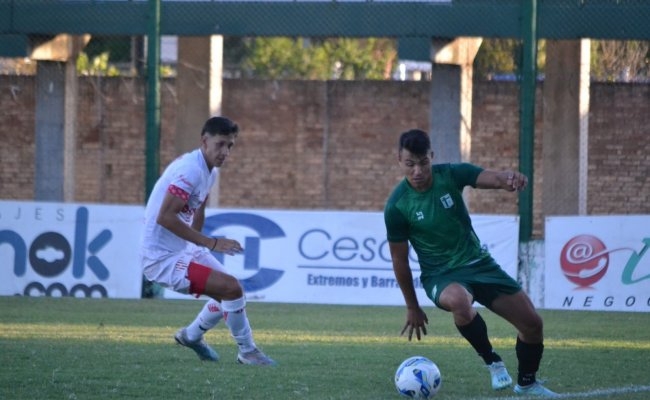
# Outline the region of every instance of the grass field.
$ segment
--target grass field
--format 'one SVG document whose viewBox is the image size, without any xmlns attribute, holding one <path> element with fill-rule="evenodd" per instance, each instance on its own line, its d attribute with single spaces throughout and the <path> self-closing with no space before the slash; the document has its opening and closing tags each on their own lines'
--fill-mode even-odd
<svg viewBox="0 0 650 400">
<path fill-rule="evenodd" d="M 369 307 L 249 303 L 248 309 L 257 344 L 280 364 L 276 367 L 264 368 L 235 364 L 236 349 L 223 323 L 205 336 L 221 355 L 219 363 L 200 362 L 193 352 L 174 344 L 173 333 L 191 320 L 202 306 L 202 302 L 182 300 L 126 300 L 0 297 L 0 399 L 262 399 L 266 400 L 313 399 L 400 399 L 392 383 L 394 371 L 401 361 L 411 355 L 423 355 L 437 362 L 443 374 L 443 385 L 436 399 L 514 399 L 512 390 L 497 392 L 490 390 L 488 374 L 479 359 L 452 326 L 451 315 L 427 306 L 430 323 L 429 334 L 420 342 L 409 342 L 399 335 L 405 316 L 403 307 Z M 650 399 L 650 313 L 621 313 L 542 311 L 546 326 L 546 349 L 540 372 L 549 387 L 563 394 L 562 398 L 625 399 Z M 482 310 L 495 347 L 502 355 L 512 373 L 517 372 L 514 352 L 515 334 L 513 328 L 486 310 Z"/>
</svg>

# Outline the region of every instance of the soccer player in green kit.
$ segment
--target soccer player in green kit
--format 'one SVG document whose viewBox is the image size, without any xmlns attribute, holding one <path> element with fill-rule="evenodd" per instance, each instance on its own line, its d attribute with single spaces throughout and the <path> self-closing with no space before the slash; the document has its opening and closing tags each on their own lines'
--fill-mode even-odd
<svg viewBox="0 0 650 400">
<path fill-rule="evenodd" d="M 446 164 L 432 164 L 433 153 L 427 132 L 415 129 L 400 134 L 398 160 L 405 177 L 395 188 L 387 201 L 384 212 L 387 235 L 394 272 L 407 305 L 407 318 L 402 334 L 408 330 L 408 339 L 411 340 L 414 332 L 419 341 L 426 332 L 427 316 L 419 304 L 415 293 L 409 261 L 409 242 L 416 252 L 421 270 L 420 279 L 428 297 L 440 308 L 451 313 L 457 329 L 484 361 L 490 373 L 492 389 L 504 389 L 512 385 L 512 380 L 501 358 L 492 348 L 485 322 L 473 306 L 475 300 L 512 324 L 518 331 L 515 351 L 518 359 L 518 375 L 515 393 L 528 396 L 557 397 L 557 394 L 543 386 L 536 378 L 543 351 L 543 322 L 530 299 L 518 283 L 501 268 L 482 245 L 473 229 L 469 213 L 463 201 L 462 190 L 466 186 L 482 189 L 501 189 L 513 192 L 525 189 L 528 181 L 526 176 L 516 171 L 491 171 L 468 163 Z"/>
</svg>

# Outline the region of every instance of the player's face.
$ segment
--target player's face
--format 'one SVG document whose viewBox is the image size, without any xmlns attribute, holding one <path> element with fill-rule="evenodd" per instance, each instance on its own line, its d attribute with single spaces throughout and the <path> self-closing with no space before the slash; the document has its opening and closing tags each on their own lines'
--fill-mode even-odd
<svg viewBox="0 0 650 400">
<path fill-rule="evenodd" d="M 231 150 L 235 143 L 235 134 L 223 135 L 214 135 L 204 134 L 201 139 L 202 143 L 201 149 L 207 164 L 210 169 L 222 166 L 226 159 L 230 154 Z"/>
<path fill-rule="evenodd" d="M 429 189 L 432 183 L 431 162 L 432 164 L 433 153 L 429 152 L 424 155 L 415 155 L 406 149 L 402 149 L 399 154 L 399 163 L 407 180 L 414 189 L 418 191 L 423 191 Z"/>
</svg>

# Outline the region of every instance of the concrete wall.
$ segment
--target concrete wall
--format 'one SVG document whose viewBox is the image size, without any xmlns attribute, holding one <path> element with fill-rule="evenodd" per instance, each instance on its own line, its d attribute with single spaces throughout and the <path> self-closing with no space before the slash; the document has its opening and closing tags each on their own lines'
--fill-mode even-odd
<svg viewBox="0 0 650 400">
<path fill-rule="evenodd" d="M 399 133 L 409 128 L 429 129 L 430 88 L 428 82 L 365 81 L 354 82 L 225 80 L 223 84 L 223 114 L 235 119 L 243 130 L 231 158 L 221 172 L 219 204 L 224 207 L 368 210 L 381 210 L 387 195 L 401 177 L 396 162 L 396 143 Z M 145 123 L 144 81 L 127 78 L 107 78 L 87 77 L 79 80 L 75 202 L 141 204 L 144 200 Z M 648 108 L 650 85 L 593 83 L 591 89 L 588 204 L 589 214 L 650 214 L 650 114 Z M 7 199 L 34 199 L 35 79 L 27 76 L 0 76 L 0 198 Z M 518 161 L 518 88 L 515 82 L 476 82 L 474 86 L 471 161 L 489 168 L 516 168 Z M 174 145 L 177 103 L 175 81 L 170 78 L 162 83 L 161 165 L 165 165 L 175 157 Z M 472 190 L 469 194 L 472 211 L 479 213 L 517 213 L 517 198 L 510 193 Z M 540 189 L 544 174 L 541 168 L 543 106 L 538 99 L 536 114 L 534 201 L 535 214 L 534 235 L 542 236 L 543 220 Z M 537 95 L 539 100 L 544 87 L 541 83 Z M 195 133 L 197 146 L 200 132 Z"/>
</svg>

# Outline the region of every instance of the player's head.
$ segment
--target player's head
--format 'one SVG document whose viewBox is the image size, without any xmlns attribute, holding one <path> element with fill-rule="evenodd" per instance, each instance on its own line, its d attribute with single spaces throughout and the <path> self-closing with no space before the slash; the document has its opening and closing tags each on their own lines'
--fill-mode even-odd
<svg viewBox="0 0 650 400">
<path fill-rule="evenodd" d="M 208 135 L 212 136 L 219 135 L 228 135 L 232 134 L 237 135 L 239 131 L 238 125 L 228 118 L 224 117 L 210 117 L 205 123 L 203 127 L 201 132 L 201 136 Z"/>
<path fill-rule="evenodd" d="M 404 149 L 408 150 L 411 154 L 421 156 L 425 155 L 431 151 L 431 144 L 428 133 L 418 129 L 411 129 L 401 134 L 399 140 L 399 150 L 400 152 Z"/>
<path fill-rule="evenodd" d="M 239 131 L 238 125 L 228 118 L 222 117 L 212 117 L 206 121 L 203 127 L 201 135 L 201 150 L 208 166 L 211 169 L 215 167 L 221 167 L 229 155 Z"/>
<path fill-rule="evenodd" d="M 418 129 L 412 129 L 401 134 L 399 141 L 398 161 L 407 180 L 414 189 L 421 191 L 428 189 L 432 183 L 432 179 L 431 163 L 433 158 L 433 154 L 429 137 L 427 133 Z"/>
</svg>

